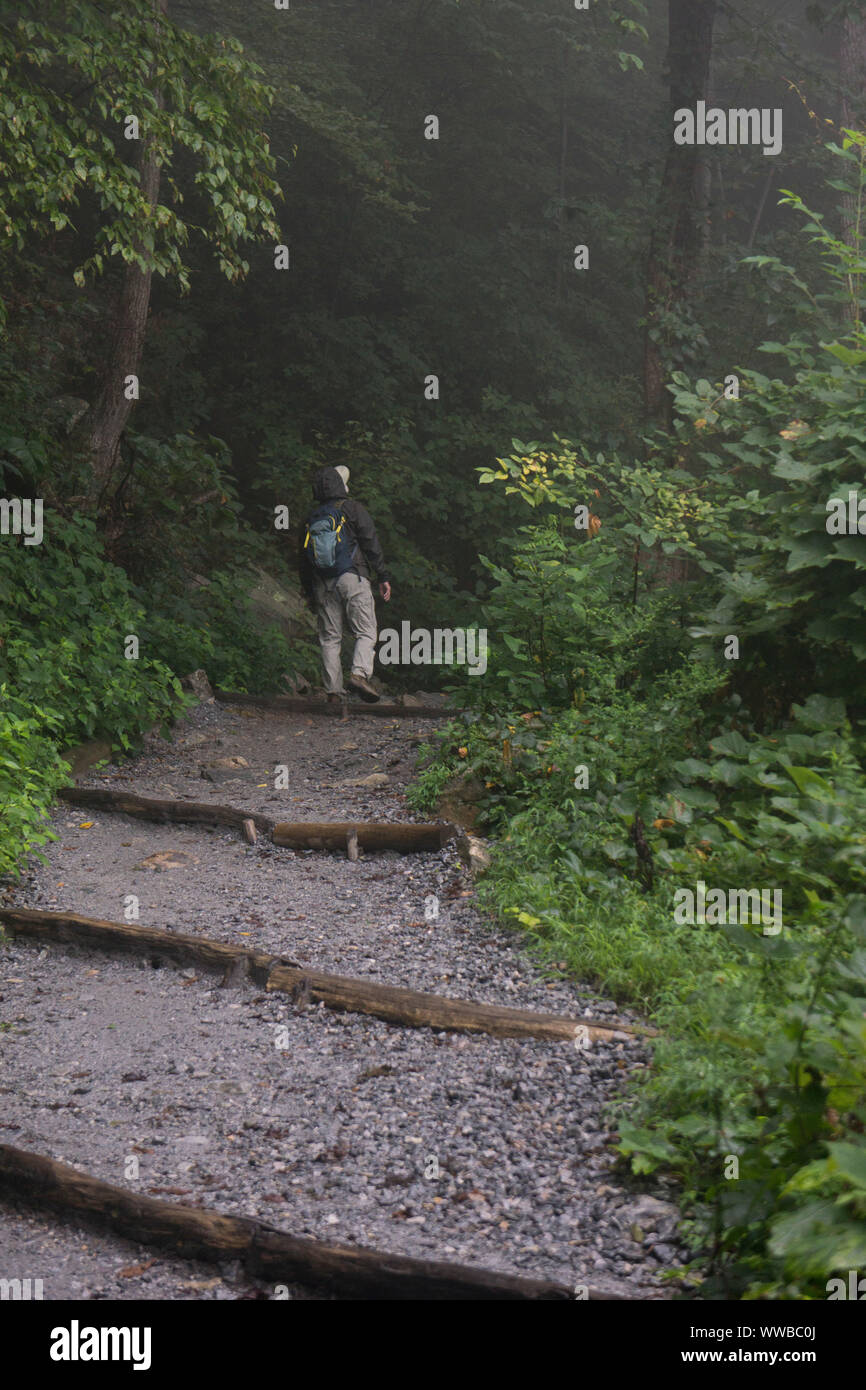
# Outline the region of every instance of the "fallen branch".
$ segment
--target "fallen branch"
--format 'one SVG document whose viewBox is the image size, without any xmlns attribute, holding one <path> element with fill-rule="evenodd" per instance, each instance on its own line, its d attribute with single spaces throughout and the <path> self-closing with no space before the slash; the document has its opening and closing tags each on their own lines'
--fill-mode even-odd
<svg viewBox="0 0 866 1390">
<path fill-rule="evenodd" d="M 238 1258 L 256 1278 L 322 1288 L 365 1299 L 569 1301 L 575 1296 L 567 1285 L 449 1263 L 419 1259 L 357 1247 L 332 1245 L 290 1235 L 257 1220 L 189 1207 L 130 1192 L 47 1157 L 0 1144 L 0 1194 L 41 1211 L 46 1207 L 108 1229 L 136 1242 L 171 1250 L 183 1257 L 215 1261 Z M 588 1290 L 590 1300 L 621 1301 L 624 1295 Z"/>
<path fill-rule="evenodd" d="M 356 1012 L 402 1026 L 506 1037 L 532 1037 L 558 1041 L 573 1041 L 578 1037 L 590 1041 L 607 1041 L 634 1035 L 653 1035 L 654 1030 L 637 1026 L 612 1024 L 586 1017 L 569 1017 L 477 1003 L 306 969 L 288 958 L 222 942 L 157 929 L 90 918 L 70 913 L 0 907 L 0 921 L 12 934 L 47 942 L 73 944 L 107 952 L 143 955 L 222 974 L 226 983 L 239 983 L 245 978 L 260 987 L 298 997 L 302 993 L 312 1001 L 337 1011 Z"/>
</svg>

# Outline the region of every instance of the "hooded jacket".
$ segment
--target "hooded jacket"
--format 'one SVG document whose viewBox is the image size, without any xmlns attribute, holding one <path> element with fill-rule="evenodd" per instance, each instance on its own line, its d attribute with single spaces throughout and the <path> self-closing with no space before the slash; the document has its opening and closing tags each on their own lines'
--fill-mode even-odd
<svg viewBox="0 0 866 1390">
<path fill-rule="evenodd" d="M 320 470 L 314 479 L 312 491 L 316 506 L 310 512 L 301 529 L 299 540 L 299 576 L 303 591 L 309 597 L 313 596 L 316 571 L 309 558 L 309 553 L 304 544 L 309 516 L 324 503 L 339 501 L 349 529 L 358 545 L 350 571 L 368 579 L 374 574 L 378 583 L 390 582 L 390 576 L 371 516 L 361 503 L 348 495 L 345 483 L 334 467 L 327 467 Z"/>
</svg>

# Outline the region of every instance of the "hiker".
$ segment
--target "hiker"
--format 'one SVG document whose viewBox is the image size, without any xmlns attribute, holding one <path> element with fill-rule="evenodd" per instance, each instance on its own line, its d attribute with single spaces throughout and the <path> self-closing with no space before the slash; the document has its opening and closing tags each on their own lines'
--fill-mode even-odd
<svg viewBox="0 0 866 1390">
<path fill-rule="evenodd" d="M 349 686 L 370 703 L 380 698 L 370 682 L 373 671 L 377 626 L 374 597 L 369 575 L 375 573 L 380 595 L 387 603 L 391 595 L 390 578 L 371 515 L 359 501 L 348 497 L 349 468 L 342 466 L 321 468 L 313 481 L 313 494 L 316 504 L 300 531 L 299 574 L 303 592 L 316 613 L 324 674 L 324 688 L 331 703 L 345 695 L 341 659 L 344 617 L 355 639 Z"/>
</svg>

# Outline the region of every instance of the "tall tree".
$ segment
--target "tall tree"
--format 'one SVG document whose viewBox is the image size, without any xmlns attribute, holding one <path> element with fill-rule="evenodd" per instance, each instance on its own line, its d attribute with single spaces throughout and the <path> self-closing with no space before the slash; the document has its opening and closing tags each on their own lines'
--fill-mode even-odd
<svg viewBox="0 0 866 1390">
<path fill-rule="evenodd" d="M 673 144 L 674 113 L 681 108 L 695 108 L 697 102 L 707 98 L 716 0 L 668 0 L 669 141 L 647 264 L 643 386 L 646 417 L 667 427 L 671 418 L 671 399 L 665 388 L 666 353 L 675 343 L 669 317 L 686 304 L 691 283 L 697 272 L 705 239 L 702 221 L 706 216 L 701 179 L 702 149 L 698 146 Z"/>
<path fill-rule="evenodd" d="M 122 273 L 122 285 L 109 335 L 109 346 L 100 370 L 101 386 L 92 410 L 90 429 L 90 445 L 94 483 L 101 501 L 110 485 L 117 465 L 122 435 L 133 407 L 133 397 L 124 385 L 132 377 L 139 378 L 150 299 L 153 265 L 148 246 L 148 233 L 157 209 L 160 185 L 160 164 L 153 139 L 146 134 L 140 143 L 137 165 L 141 192 L 147 208 L 147 218 L 137 230 L 134 245 L 136 258 L 126 264 Z M 152 0 L 154 19 L 152 39 L 154 59 L 150 66 L 150 76 L 155 85 L 152 96 L 156 111 L 163 111 L 165 103 L 158 72 L 162 32 L 161 20 L 168 14 L 168 0 Z"/>
<path fill-rule="evenodd" d="M 841 124 L 843 128 L 862 130 L 866 121 L 866 16 L 862 2 L 847 7 L 842 15 L 839 54 L 839 69 L 841 92 Z M 855 249 L 864 232 L 860 199 L 852 192 L 846 192 L 843 196 L 841 208 L 843 237 Z M 856 318 L 856 304 L 851 300 L 847 307 L 849 317 Z"/>
<path fill-rule="evenodd" d="M 109 343 L 90 421 L 93 470 L 92 500 L 109 497 L 123 432 L 132 403 L 125 398 L 122 381 L 140 365 L 153 274 L 176 279 L 182 289 L 189 289 L 190 270 L 184 253 L 194 231 L 211 247 L 225 276 L 236 281 L 250 269 L 239 248 L 246 240 L 280 240 L 272 200 L 279 192 L 263 123 L 274 95 L 258 78 L 259 69 L 244 58 L 238 41 L 194 34 L 169 20 L 166 0 L 131 0 L 110 10 L 92 0 L 70 6 L 63 0 L 27 0 L 13 6 L 0 3 L 0 70 L 5 86 L 0 112 L 3 181 L 0 185 L 0 253 L 22 249 L 30 236 L 64 233 L 85 256 L 74 271 L 77 285 L 119 263 L 122 277 L 106 338 Z M 137 161 L 125 157 L 136 134 L 140 142 Z M 170 198 L 160 203 L 160 177 L 168 185 Z M 191 213 L 180 214 L 187 198 Z"/>
</svg>

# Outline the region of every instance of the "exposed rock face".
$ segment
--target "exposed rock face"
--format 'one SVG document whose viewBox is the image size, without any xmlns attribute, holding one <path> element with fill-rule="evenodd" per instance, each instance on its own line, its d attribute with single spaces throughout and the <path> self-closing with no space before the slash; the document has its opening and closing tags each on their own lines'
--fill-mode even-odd
<svg viewBox="0 0 866 1390">
<path fill-rule="evenodd" d="M 307 679 L 302 675 L 295 673 L 285 672 L 281 678 L 283 687 L 285 692 L 291 694 L 299 696 L 308 696 L 312 694 L 313 688 Z"/>
<path fill-rule="evenodd" d="M 472 834 L 465 833 L 458 838 L 458 851 L 460 859 L 466 864 L 473 878 L 481 876 L 490 866 L 492 859 L 484 841 Z"/>
<path fill-rule="evenodd" d="M 200 703 L 213 703 L 214 697 L 205 669 L 198 669 L 181 679 L 181 684 L 184 689 L 192 692 L 198 699 Z"/>
<path fill-rule="evenodd" d="M 290 649 L 300 642 L 308 642 L 315 636 L 316 619 L 299 594 L 260 567 L 254 567 L 244 572 L 237 587 L 236 606 L 250 626 L 258 632 L 275 627 L 284 638 Z M 301 695 L 310 694 L 310 685 L 304 676 L 290 668 L 281 677 L 285 692 Z M 201 694 L 192 682 L 199 677 L 207 678 L 205 672 L 195 672 L 181 681 L 185 688 L 193 690 L 202 702 L 214 698 L 208 684 L 206 694 Z M 191 593 L 210 588 L 210 579 L 195 573 L 187 583 Z"/>
<path fill-rule="evenodd" d="M 314 693 L 307 678 L 292 667 L 291 653 L 300 643 L 307 644 L 316 637 L 316 618 L 297 590 L 287 586 L 260 566 L 250 570 L 238 600 L 245 615 L 256 629 L 277 628 L 286 641 L 290 655 L 286 670 L 279 679 L 281 692 L 308 698 Z"/>
<path fill-rule="evenodd" d="M 459 774 L 446 785 L 442 792 L 437 805 L 437 810 L 440 816 L 467 829 L 472 829 L 476 825 L 480 812 L 478 804 L 483 797 L 485 789 L 480 781 L 471 774 Z"/>
<path fill-rule="evenodd" d="M 272 625 L 279 627 L 287 639 L 309 636 L 315 632 L 315 618 L 299 594 L 288 589 L 261 568 L 256 568 L 251 573 L 244 600 L 245 611 L 249 611 L 257 625 L 263 626 Z"/>
<path fill-rule="evenodd" d="M 62 756 L 70 765 L 72 777 L 76 779 L 90 768 L 95 763 L 102 760 L 110 760 L 112 752 L 112 746 L 109 740 L 93 740 L 83 744 L 77 745 L 65 751 Z"/>
</svg>

